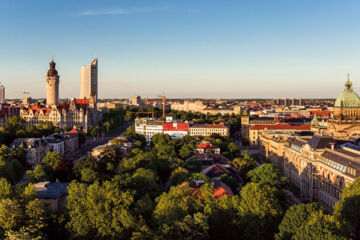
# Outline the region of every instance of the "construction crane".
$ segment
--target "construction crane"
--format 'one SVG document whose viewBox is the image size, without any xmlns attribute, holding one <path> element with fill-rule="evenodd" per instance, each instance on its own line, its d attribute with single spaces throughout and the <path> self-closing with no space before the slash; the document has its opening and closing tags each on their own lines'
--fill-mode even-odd
<svg viewBox="0 0 360 240">
<path fill-rule="evenodd" d="M 153 110 L 150 112 L 130 112 L 133 114 L 152 114 L 152 118 L 154 119 L 154 111 Z"/>
<path fill-rule="evenodd" d="M 165 111 L 166 97 L 164 93 L 162 94 L 157 95 L 157 97 L 162 98 L 162 102 L 163 108 L 162 113 L 164 114 L 162 114 L 164 122 L 165 120 Z"/>
</svg>

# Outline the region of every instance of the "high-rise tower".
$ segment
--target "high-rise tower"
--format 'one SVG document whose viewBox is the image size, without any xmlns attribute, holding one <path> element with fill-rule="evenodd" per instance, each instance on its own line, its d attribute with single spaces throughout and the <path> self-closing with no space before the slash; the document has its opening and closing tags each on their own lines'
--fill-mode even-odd
<svg viewBox="0 0 360 240">
<path fill-rule="evenodd" d="M 0 104 L 5 104 L 5 87 L 4 86 L 0 84 Z"/>
<path fill-rule="evenodd" d="M 47 84 L 46 90 L 47 88 L 46 95 L 46 103 L 48 106 L 55 105 L 58 103 L 59 95 L 59 76 L 57 71 L 55 68 L 56 63 L 52 60 L 50 63 L 50 68 L 46 76 L 46 86 Z"/>
<path fill-rule="evenodd" d="M 84 66 L 80 68 L 80 98 L 85 99 L 95 98 L 96 102 L 97 101 L 98 95 L 98 60 L 96 57 L 92 62 L 91 64 Z"/>
</svg>

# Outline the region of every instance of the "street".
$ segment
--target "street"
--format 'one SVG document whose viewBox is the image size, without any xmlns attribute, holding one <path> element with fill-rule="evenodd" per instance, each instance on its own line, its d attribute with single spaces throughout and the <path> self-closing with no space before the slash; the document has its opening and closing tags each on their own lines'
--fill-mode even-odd
<svg viewBox="0 0 360 240">
<path fill-rule="evenodd" d="M 78 159 L 86 157 L 92 152 L 92 150 L 98 146 L 106 144 L 106 143 L 112 139 L 121 135 L 132 123 L 127 123 L 121 128 L 111 133 L 107 136 L 103 136 L 97 139 L 90 140 L 86 141 L 86 143 L 81 146 L 81 149 L 66 156 L 69 159 L 73 162 L 74 166 L 78 160 Z"/>
</svg>

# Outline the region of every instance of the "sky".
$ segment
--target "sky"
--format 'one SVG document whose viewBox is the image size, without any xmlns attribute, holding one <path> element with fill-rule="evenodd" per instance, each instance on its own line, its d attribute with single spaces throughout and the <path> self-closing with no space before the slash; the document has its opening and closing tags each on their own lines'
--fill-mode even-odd
<svg viewBox="0 0 360 240">
<path fill-rule="evenodd" d="M 0 0 L 0 82 L 5 86 L 7 98 L 22 98 L 22 91 L 29 91 L 33 98 L 46 97 L 45 75 L 53 56 L 60 78 L 60 97 L 79 97 L 79 83 L 80 67 L 89 64 L 95 56 L 99 58 L 99 98 L 126 98 L 136 95 L 152 98 L 163 92 L 169 98 L 274 98 L 278 97 L 335 98 L 342 92 L 348 72 L 353 83 L 354 90 L 360 93 L 360 1 L 355 0 L 203 0 L 64 0 Z"/>
</svg>

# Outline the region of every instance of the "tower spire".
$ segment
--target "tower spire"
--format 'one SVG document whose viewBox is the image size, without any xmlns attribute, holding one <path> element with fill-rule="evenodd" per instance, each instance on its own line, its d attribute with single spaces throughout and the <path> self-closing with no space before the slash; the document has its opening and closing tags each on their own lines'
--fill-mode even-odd
<svg viewBox="0 0 360 240">
<path fill-rule="evenodd" d="M 348 72 L 347 76 L 347 80 L 345 84 L 345 89 L 348 90 L 352 90 L 352 84 L 350 80 L 350 76 Z"/>
</svg>

